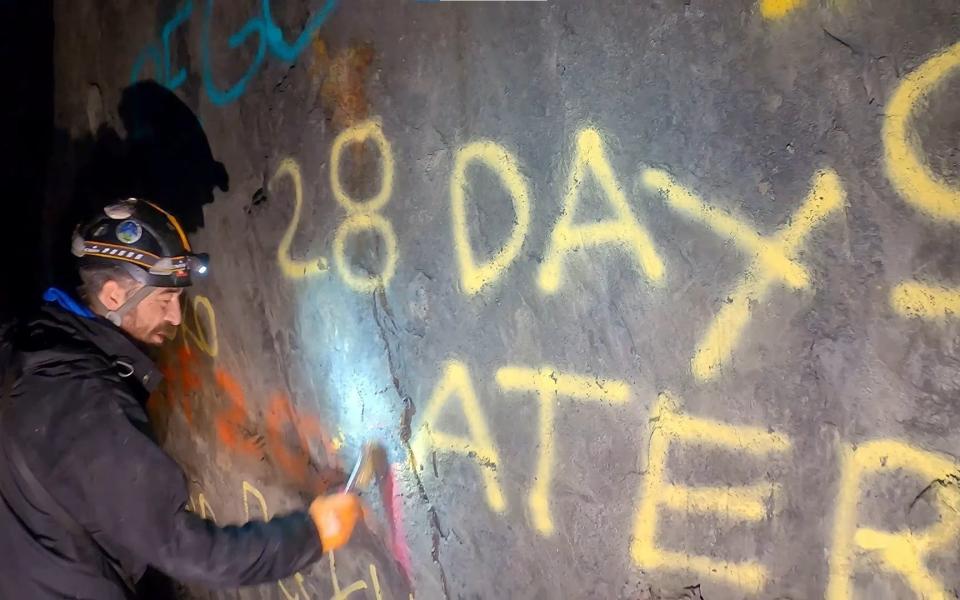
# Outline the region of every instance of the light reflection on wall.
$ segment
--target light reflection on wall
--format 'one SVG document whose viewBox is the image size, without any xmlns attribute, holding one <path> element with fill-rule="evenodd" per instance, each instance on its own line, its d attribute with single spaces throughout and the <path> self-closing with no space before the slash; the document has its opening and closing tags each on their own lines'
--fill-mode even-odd
<svg viewBox="0 0 960 600">
<path fill-rule="evenodd" d="M 377 322 L 370 307 L 374 304 L 365 301 L 332 277 L 302 282 L 297 293 L 297 317 L 295 334 L 301 349 L 299 368 L 314 397 L 304 409 L 318 412 L 339 447 L 341 459 L 345 465 L 351 465 L 363 442 L 379 439 L 387 447 L 392 459 L 397 441 L 391 431 L 399 421 L 402 404 L 397 398 L 391 380 L 388 358 Z"/>
</svg>

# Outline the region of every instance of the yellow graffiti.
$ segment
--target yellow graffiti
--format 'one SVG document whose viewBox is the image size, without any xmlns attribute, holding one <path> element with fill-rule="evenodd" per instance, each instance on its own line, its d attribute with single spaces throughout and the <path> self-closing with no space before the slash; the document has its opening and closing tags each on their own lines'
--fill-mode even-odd
<svg viewBox="0 0 960 600">
<path fill-rule="evenodd" d="M 329 552 L 329 560 L 331 580 L 334 593 L 330 600 L 347 600 L 349 596 L 355 592 L 368 589 L 367 583 L 362 579 L 356 581 L 342 589 L 336 570 L 336 561 L 334 551 Z M 382 588 L 375 564 L 369 564 L 369 571 L 375 600 L 383 600 Z M 412 593 L 410 597 L 412 600 Z"/>
<path fill-rule="evenodd" d="M 783 18 L 805 3 L 807 0 L 761 0 L 760 5 L 760 12 L 764 19 L 771 20 L 778 20 Z"/>
<path fill-rule="evenodd" d="M 595 377 L 559 373 L 556 369 L 547 366 L 536 369 L 508 366 L 498 370 L 496 376 L 497 382 L 502 389 L 509 391 L 535 392 L 540 403 L 539 418 L 539 453 L 536 472 L 529 496 L 528 503 L 534 526 L 544 536 L 552 535 L 555 529 L 550 509 L 549 499 L 553 475 L 555 439 L 554 432 L 555 406 L 560 397 L 568 397 L 572 399 L 614 404 L 625 404 L 630 398 L 630 387 L 622 381 L 602 380 Z"/>
<path fill-rule="evenodd" d="M 900 576 L 920 599 L 943 600 L 954 597 L 926 566 L 926 559 L 934 553 L 955 549 L 960 531 L 960 493 L 957 489 L 957 481 L 950 485 L 947 478 L 956 478 L 959 471 L 956 461 L 946 456 L 924 451 L 895 440 L 875 440 L 856 446 L 846 446 L 843 451 L 840 489 L 837 503 L 827 598 L 831 600 L 845 600 L 852 597 L 852 577 L 858 554 L 874 559 L 864 563 Z M 878 530 L 858 525 L 858 506 L 866 477 L 899 471 L 916 473 L 924 482 L 934 482 L 931 486 L 942 508 L 938 522 L 922 531 L 907 530 L 895 531 Z"/>
<path fill-rule="evenodd" d="M 437 450 L 464 455 L 476 461 L 483 478 L 487 503 L 494 512 L 502 512 L 507 506 L 497 473 L 500 463 L 499 452 L 491 436 L 485 415 L 479 403 L 466 365 L 458 361 L 448 361 L 444 367 L 443 373 L 427 405 L 422 423 L 412 444 L 417 465 L 424 465 L 429 452 Z M 460 410 L 466 421 L 469 437 L 445 433 L 438 430 L 436 424 L 438 417 L 452 396 L 457 396 Z"/>
<path fill-rule="evenodd" d="M 293 575 L 294 581 L 299 589 L 292 596 L 290 592 L 282 581 L 277 582 L 280 590 L 286 600 L 309 600 L 310 596 L 305 589 L 304 578 L 299 572 Z M 301 591 L 303 595 L 301 598 Z"/>
<path fill-rule="evenodd" d="M 932 172 L 923 159 L 920 139 L 909 130 L 910 120 L 917 107 L 923 105 L 929 94 L 943 83 L 947 76 L 960 66 L 960 41 L 935 55 L 902 79 L 886 106 L 882 135 L 884 144 L 887 175 L 898 193 L 915 207 L 936 220 L 960 223 L 960 190 L 953 188 L 944 180 Z"/>
<path fill-rule="evenodd" d="M 808 4 L 808 0 L 759 0 L 759 6 L 761 15 L 764 19 L 774 21 L 782 20 L 787 16 L 791 14 L 804 5 Z M 830 0 L 829 4 L 846 13 L 852 0 Z"/>
<path fill-rule="evenodd" d="M 346 435 L 342 428 L 338 428 L 337 433 L 331 441 L 331 445 L 334 450 L 338 451 L 343 448 L 346 441 Z"/>
<path fill-rule="evenodd" d="M 195 295 L 192 300 L 192 306 L 194 329 L 186 329 L 187 333 L 199 349 L 214 358 L 218 356 L 218 337 L 216 315 L 211 303 L 207 297 L 202 295 Z M 202 326 L 200 317 L 201 308 L 206 317 L 207 327 Z"/>
<path fill-rule="evenodd" d="M 919 138 L 910 128 L 910 122 L 918 107 L 924 105 L 929 95 L 960 67 L 960 41 L 936 54 L 903 78 L 887 103 L 882 131 L 887 175 L 897 192 L 910 204 L 936 221 L 960 223 L 960 189 L 954 188 L 932 171 L 923 158 L 923 150 Z M 908 281 L 897 286 L 891 294 L 891 303 L 895 311 L 905 316 L 927 319 L 941 319 L 960 315 L 960 288 L 951 288 Z"/>
<path fill-rule="evenodd" d="M 362 292 L 371 292 L 386 284 L 393 276 L 396 266 L 396 258 L 397 239 L 391 223 L 381 215 L 374 213 L 370 214 L 355 214 L 345 220 L 337 230 L 334 241 L 336 263 L 339 271 L 344 280 L 352 289 Z M 377 232 L 383 240 L 386 248 L 387 256 L 386 263 L 381 274 L 377 276 L 359 276 L 354 273 L 347 260 L 344 250 L 347 238 L 358 232 L 368 230 Z"/>
<path fill-rule="evenodd" d="M 249 502 L 249 497 L 252 495 L 256 500 L 260 510 L 261 518 L 265 520 L 269 519 L 269 515 L 265 498 L 261 492 L 254 486 L 247 481 L 243 481 L 242 486 L 244 514 L 247 521 L 251 520 Z"/>
<path fill-rule="evenodd" d="M 371 580 L 373 586 L 374 594 L 376 600 L 382 600 L 382 589 L 380 584 L 376 567 L 372 564 L 370 564 L 369 569 Z"/>
<path fill-rule="evenodd" d="M 651 237 L 634 215 L 605 153 L 601 137 L 595 129 L 583 129 L 577 135 L 574 161 L 570 172 L 561 215 L 554 228 L 538 276 L 539 287 L 546 293 L 554 293 L 560 288 L 566 256 L 571 252 L 607 244 L 616 244 L 629 250 L 650 281 L 657 283 L 664 278 L 665 267 L 653 244 Z M 616 215 L 615 219 L 600 220 L 590 224 L 574 225 L 575 215 L 588 173 L 592 174 L 602 189 L 607 200 Z"/>
<path fill-rule="evenodd" d="M 529 227 L 531 207 L 528 183 L 522 174 L 517 161 L 504 147 L 491 141 L 476 141 L 467 145 L 457 153 L 450 185 L 453 232 L 454 243 L 461 275 L 461 286 L 467 294 L 476 294 L 485 286 L 496 281 L 516 257 L 521 248 Z M 472 162 L 478 162 L 495 171 L 512 200 L 515 216 L 515 224 L 508 240 L 492 258 L 482 264 L 477 264 L 469 239 L 466 208 L 467 181 L 467 170 Z"/>
<path fill-rule="evenodd" d="M 392 223 L 377 212 L 386 205 L 392 195 L 395 167 L 391 145 L 385 137 L 379 120 L 372 119 L 364 121 L 341 132 L 334 141 L 331 152 L 330 178 L 332 191 L 337 202 L 347 211 L 348 215 L 338 228 L 334 240 L 334 257 L 338 270 L 346 284 L 355 291 L 368 293 L 387 286 L 395 272 L 398 255 L 397 242 Z M 361 144 L 370 139 L 378 147 L 381 164 L 381 177 L 380 188 L 374 196 L 365 200 L 355 200 L 344 190 L 340 176 L 341 162 L 344 149 L 351 144 Z M 384 264 L 379 274 L 356 276 L 346 256 L 346 242 L 350 236 L 362 231 L 376 231 L 384 242 L 385 253 Z"/>
<path fill-rule="evenodd" d="M 329 566 L 334 594 L 330 600 L 347 600 L 352 593 L 359 591 L 366 590 L 368 586 L 365 581 L 361 579 L 354 582 L 345 588 L 341 588 L 336 571 L 335 553 L 332 550 L 329 554 Z"/>
<path fill-rule="evenodd" d="M 891 303 L 894 309 L 903 316 L 914 317 L 931 320 L 960 317 L 960 289 L 920 283 L 911 281 L 902 283 L 895 287 L 891 294 Z"/>
<path fill-rule="evenodd" d="M 212 508 L 208 502 L 204 494 L 200 493 L 197 500 L 197 504 L 199 509 L 199 515 L 204 519 L 208 519 L 216 523 L 216 516 Z"/>
<path fill-rule="evenodd" d="M 711 445 L 758 457 L 787 451 L 792 446 L 785 436 L 753 427 L 732 425 L 682 414 L 676 401 L 666 392 L 661 394 L 652 412 L 647 471 L 641 490 L 641 499 L 634 518 L 634 539 L 631 549 L 632 558 L 639 567 L 650 569 L 687 570 L 703 576 L 713 577 L 753 593 L 760 592 L 766 581 L 767 568 L 754 561 L 733 562 L 664 549 L 657 546 L 658 517 L 661 507 L 677 512 L 687 513 L 692 512 L 713 513 L 720 517 L 753 522 L 761 521 L 766 516 L 765 499 L 777 492 L 778 486 L 772 483 L 737 487 L 690 487 L 669 483 L 666 468 L 671 443 L 694 445 Z"/>
<path fill-rule="evenodd" d="M 769 237 L 762 236 L 741 219 L 724 210 L 706 204 L 692 192 L 678 183 L 665 170 L 647 169 L 643 175 L 643 182 L 648 188 L 661 191 L 672 208 L 687 217 L 702 222 L 720 236 L 731 240 L 752 258 L 751 263 L 700 341 L 691 364 L 693 375 L 700 380 L 708 380 L 718 375 L 720 370 L 729 360 L 749 320 L 752 305 L 763 301 L 768 295 L 773 284 L 778 282 L 798 290 L 807 289 L 811 283 L 806 268 L 795 259 L 799 248 L 811 231 L 829 215 L 843 207 L 845 195 L 840 179 L 833 170 L 819 171 L 814 175 L 811 188 L 804 201 L 786 224 Z"/>
<path fill-rule="evenodd" d="M 296 260 L 291 257 L 291 248 L 301 217 L 303 202 L 303 188 L 301 172 L 298 164 L 291 157 L 282 161 L 268 184 L 269 192 L 274 193 L 277 182 L 281 177 L 289 177 L 293 186 L 295 203 L 292 218 L 278 246 L 276 258 L 283 274 L 289 279 L 301 279 L 325 274 L 327 270 L 326 258 L 302 260 Z"/>
<path fill-rule="evenodd" d="M 179 330 L 182 329 L 185 337 L 189 339 L 201 351 L 214 358 L 218 356 L 218 337 L 216 315 L 211 302 L 208 297 L 197 294 L 190 299 L 189 310 L 184 310 L 182 326 L 175 331 L 173 339 L 179 334 Z M 200 316 L 201 311 L 205 314 L 205 325 Z M 188 317 L 192 312 L 192 322 Z"/>
<path fill-rule="evenodd" d="M 260 490 L 247 481 L 242 481 L 242 495 L 245 519 L 250 522 L 251 518 L 249 499 L 251 495 L 256 500 L 262 520 L 269 520 L 269 513 L 265 497 Z M 298 591 L 292 595 L 282 581 L 276 581 L 281 592 L 287 600 L 299 600 L 300 596 Z M 303 595 L 304 600 L 309 598 L 304 586 L 304 577 L 299 573 L 294 573 L 293 578 Z"/>
<path fill-rule="evenodd" d="M 379 211 L 387 204 L 393 192 L 395 165 L 391 145 L 383 134 L 381 122 L 377 119 L 369 119 L 346 129 L 335 138 L 331 151 L 331 168 L 330 172 L 331 188 L 338 203 L 349 213 L 367 213 Z M 342 156 L 346 147 L 352 144 L 361 144 L 369 139 L 377 146 L 382 166 L 380 188 L 374 196 L 365 200 L 355 200 L 344 190 L 340 177 Z"/>
</svg>

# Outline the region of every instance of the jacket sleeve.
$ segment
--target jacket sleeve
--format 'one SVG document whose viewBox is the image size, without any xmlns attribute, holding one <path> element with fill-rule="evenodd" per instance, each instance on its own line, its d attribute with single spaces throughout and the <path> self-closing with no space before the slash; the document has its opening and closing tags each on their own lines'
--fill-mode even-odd
<svg viewBox="0 0 960 600">
<path fill-rule="evenodd" d="M 78 495 L 82 509 L 75 515 L 101 545 L 117 557 L 130 555 L 179 580 L 214 587 L 232 587 L 278 580 L 289 576 L 320 558 L 322 551 L 316 528 L 306 512 L 300 511 L 235 526 L 219 526 L 186 510 L 187 492 L 185 475 L 179 465 L 133 423 L 119 405 L 101 396 L 100 401 L 89 405 L 74 422 L 66 444 L 58 444 L 64 450 L 52 476 L 62 493 Z"/>
</svg>

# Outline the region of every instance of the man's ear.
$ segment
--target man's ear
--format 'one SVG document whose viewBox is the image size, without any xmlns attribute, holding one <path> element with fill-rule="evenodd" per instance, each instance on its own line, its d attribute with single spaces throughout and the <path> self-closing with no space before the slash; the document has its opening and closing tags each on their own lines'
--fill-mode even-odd
<svg viewBox="0 0 960 600">
<path fill-rule="evenodd" d="M 98 295 L 98 299 L 101 305 L 105 307 L 108 311 L 115 311 L 121 307 L 126 302 L 128 294 L 127 289 L 118 282 L 114 280 L 107 280 L 103 285 Z"/>
</svg>

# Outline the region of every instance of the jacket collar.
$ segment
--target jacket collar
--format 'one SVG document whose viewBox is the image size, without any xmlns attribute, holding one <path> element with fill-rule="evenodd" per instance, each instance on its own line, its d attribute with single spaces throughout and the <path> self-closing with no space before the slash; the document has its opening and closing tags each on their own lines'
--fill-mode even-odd
<svg viewBox="0 0 960 600">
<path fill-rule="evenodd" d="M 94 348 L 111 361 L 120 376 L 133 385 L 139 386 L 149 394 L 155 390 L 162 380 L 162 374 L 141 344 L 132 339 L 122 330 L 106 319 L 95 315 L 88 317 L 64 308 L 58 303 L 48 303 L 43 306 L 37 319 L 31 324 L 31 328 L 40 327 L 54 334 Z"/>
</svg>

